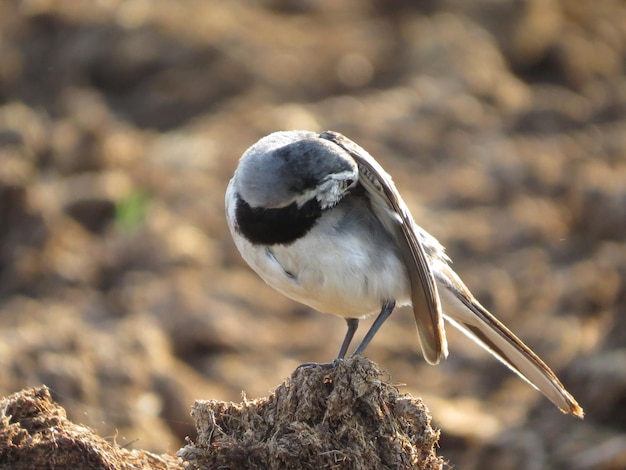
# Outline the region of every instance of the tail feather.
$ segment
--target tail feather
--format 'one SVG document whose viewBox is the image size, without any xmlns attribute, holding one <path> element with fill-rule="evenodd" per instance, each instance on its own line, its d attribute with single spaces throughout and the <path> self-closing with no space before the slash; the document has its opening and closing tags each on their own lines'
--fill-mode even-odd
<svg viewBox="0 0 626 470">
<path fill-rule="evenodd" d="M 440 285 L 439 291 L 441 296 L 445 318 L 456 327 L 493 355 L 532 386 L 541 392 L 562 411 L 583 418 L 584 414 L 583 410 L 572 396 L 565 388 L 553 372 L 539 357 L 477 301 L 453 270 L 442 262 L 442 266 L 437 269 L 437 280 Z"/>
</svg>

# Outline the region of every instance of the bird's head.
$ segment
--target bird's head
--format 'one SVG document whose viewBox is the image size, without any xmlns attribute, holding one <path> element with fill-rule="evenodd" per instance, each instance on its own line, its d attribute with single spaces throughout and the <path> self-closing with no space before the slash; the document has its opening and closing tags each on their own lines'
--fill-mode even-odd
<svg viewBox="0 0 626 470">
<path fill-rule="evenodd" d="M 242 157 L 237 168 L 235 182 L 237 192 L 251 207 L 273 209 L 286 207 L 294 203 L 299 207 L 314 199 L 318 201 L 322 210 L 332 207 L 337 204 L 349 189 L 356 185 L 358 178 L 358 169 L 354 160 L 339 146 L 308 131 L 283 131 L 273 133 L 263 138 L 249 148 Z"/>
</svg>

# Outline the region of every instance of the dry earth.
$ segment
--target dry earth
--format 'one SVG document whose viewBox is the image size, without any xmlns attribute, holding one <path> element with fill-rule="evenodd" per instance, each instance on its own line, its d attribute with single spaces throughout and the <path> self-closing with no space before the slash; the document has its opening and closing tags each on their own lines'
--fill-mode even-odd
<svg viewBox="0 0 626 470">
<path fill-rule="evenodd" d="M 442 433 L 439 452 L 456 468 L 615 470 L 626 467 L 626 6 L 619 0 L 458 1 L 202 0 L 59 0 L 5 0 L 0 3 L 0 397 L 44 384 L 72 420 L 125 447 L 174 454 L 195 431 L 189 412 L 195 399 L 240 401 L 242 389 L 250 399 L 266 396 L 302 362 L 331 360 L 344 334 L 344 322 L 290 302 L 264 285 L 241 260 L 226 230 L 222 194 L 242 152 L 260 137 L 277 129 L 339 130 L 372 153 L 394 177 L 416 220 L 445 244 L 457 270 L 483 303 L 548 361 L 588 413 L 584 422 L 560 414 L 541 396 L 461 336 L 450 331 L 451 355 L 440 367 L 429 367 L 420 357 L 411 314 L 398 310 L 367 351 L 405 392 L 422 397 Z"/>
</svg>

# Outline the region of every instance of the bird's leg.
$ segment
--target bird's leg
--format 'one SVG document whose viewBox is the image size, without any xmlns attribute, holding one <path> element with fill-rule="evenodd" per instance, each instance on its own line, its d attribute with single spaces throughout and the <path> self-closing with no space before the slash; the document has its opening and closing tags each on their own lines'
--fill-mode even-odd
<svg viewBox="0 0 626 470">
<path fill-rule="evenodd" d="M 348 328 L 340 349 L 337 360 L 342 360 L 345 356 L 348 348 L 351 342 L 358 327 L 359 323 L 359 319 L 355 318 L 347 318 L 346 321 Z"/>
<path fill-rule="evenodd" d="M 391 300 L 384 303 L 382 307 L 381 311 L 378 316 L 373 323 L 363 339 L 360 344 L 354 352 L 353 356 L 361 355 L 384 322 L 385 322 L 392 312 L 395 307 L 395 300 Z"/>
<path fill-rule="evenodd" d="M 315 367 L 332 368 L 336 367 L 339 362 L 343 360 L 346 354 L 348 348 L 351 342 L 358 327 L 359 321 L 357 318 L 347 318 L 346 321 L 348 328 L 340 349 L 338 356 L 335 360 L 329 363 L 306 363 L 302 364 L 297 367 L 298 369 L 302 368 Z"/>
</svg>

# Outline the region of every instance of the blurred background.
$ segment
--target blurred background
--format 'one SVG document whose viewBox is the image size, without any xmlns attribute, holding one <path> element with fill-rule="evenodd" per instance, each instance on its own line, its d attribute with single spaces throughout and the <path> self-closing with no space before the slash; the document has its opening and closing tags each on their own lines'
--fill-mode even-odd
<svg viewBox="0 0 626 470">
<path fill-rule="evenodd" d="M 624 469 L 626 462 L 626 6 L 621 0 L 358 0 L 176 0 L 3 0 L 0 4 L 0 395 L 5 395 L 46 383 L 70 418 L 125 446 L 172 453 L 195 435 L 188 412 L 195 399 L 238 400 L 265 396 L 302 362 L 332 360 L 345 333 L 345 322 L 292 302 L 265 285 L 242 261 L 228 234 L 223 207 L 224 190 L 242 152 L 263 135 L 283 129 L 338 130 L 364 147 L 390 172 L 418 222 L 445 244 L 458 272 L 479 299 L 551 365 L 588 414 L 584 422 L 561 414 L 544 398 L 468 340 L 448 328 L 451 354 L 439 367 L 428 366 L 421 358 L 411 312 L 398 309 L 366 351 L 404 392 L 423 397 L 442 433 L 440 454 L 458 469 Z"/>
</svg>

